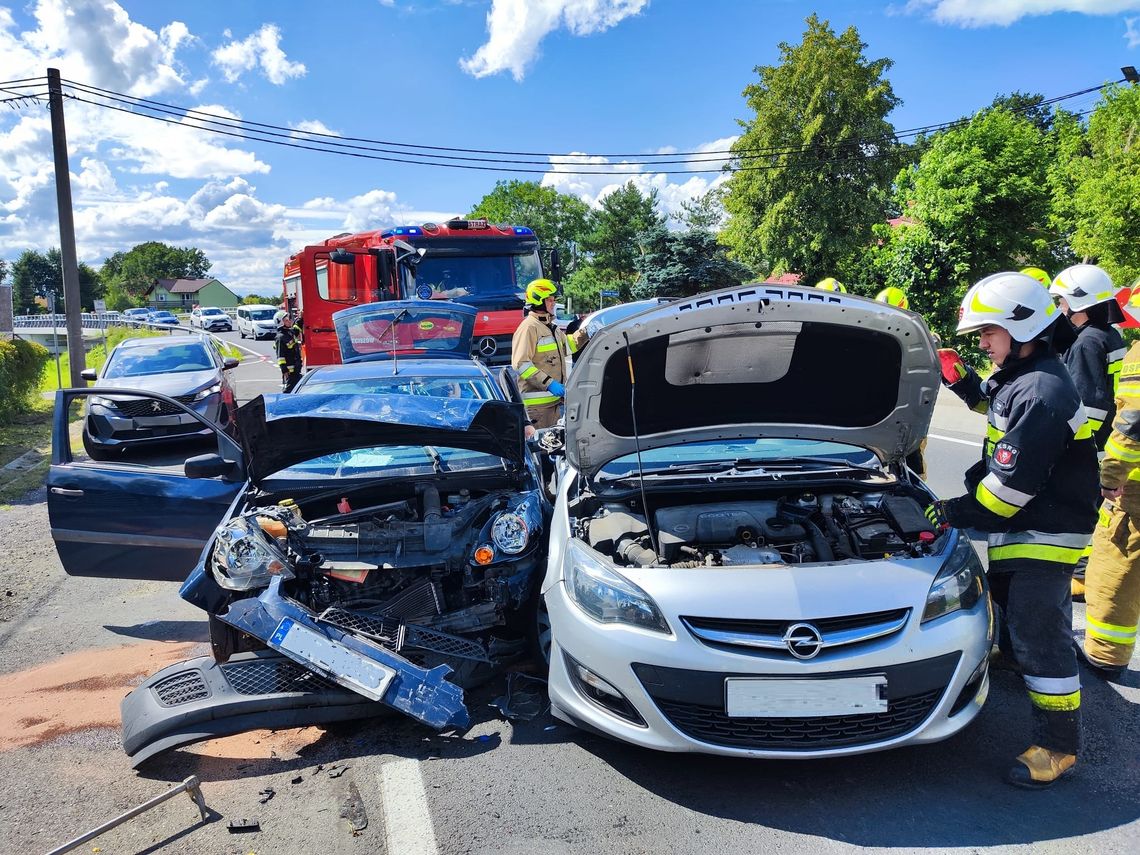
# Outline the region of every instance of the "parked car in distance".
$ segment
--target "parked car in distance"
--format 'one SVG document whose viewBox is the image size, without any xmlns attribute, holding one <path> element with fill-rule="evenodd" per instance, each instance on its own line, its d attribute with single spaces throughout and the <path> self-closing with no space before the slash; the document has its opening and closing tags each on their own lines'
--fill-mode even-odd
<svg viewBox="0 0 1140 855">
<path fill-rule="evenodd" d="M 178 325 L 179 321 L 175 315 L 169 311 L 165 310 L 156 310 L 151 313 L 149 320 L 150 323 L 168 325 Z"/>
<path fill-rule="evenodd" d="M 858 296 L 791 287 L 747 286 L 672 302 L 600 328 L 581 353 L 566 385 L 566 451 L 551 526 L 548 568 L 542 589 L 552 635 L 549 688 L 552 714 L 593 732 L 658 750 L 772 758 L 837 756 L 944 740 L 976 718 L 987 696 L 993 621 L 983 567 L 964 531 L 933 528 L 923 511 L 936 497 L 904 463 L 925 437 L 940 383 L 933 339 L 920 317 Z M 862 366 L 858 382 L 835 383 L 837 363 Z"/>
<path fill-rule="evenodd" d="M 278 307 L 257 304 L 238 307 L 236 314 L 237 329 L 242 339 L 249 337 L 255 339 L 275 337 L 277 328 L 275 316 L 278 311 Z"/>
<path fill-rule="evenodd" d="M 198 326 L 204 330 L 212 332 L 219 331 L 233 331 L 233 324 L 228 314 L 219 308 L 215 307 L 197 307 L 192 310 L 190 317 L 190 326 Z"/>
<path fill-rule="evenodd" d="M 609 306 L 590 313 L 583 318 L 580 328 L 585 329 L 588 337 L 592 339 L 605 327 L 636 314 L 672 302 L 670 298 L 654 298 Z"/>
<path fill-rule="evenodd" d="M 462 690 L 532 650 L 537 586 L 545 564 L 548 512 L 537 462 L 524 440 L 525 409 L 510 376 L 469 358 L 475 309 L 443 301 L 405 301 L 353 307 L 333 315 L 345 364 L 317 369 L 293 394 L 258 397 L 238 411 L 240 446 L 217 425 L 217 452 L 186 459 L 183 471 L 76 462 L 70 455 L 65 414 L 70 400 L 99 390 L 64 390 L 57 397 L 53 464 L 49 478 L 49 515 L 60 561 L 71 575 L 148 579 L 188 575 L 180 595 L 208 613 L 214 657 L 201 657 L 163 670 L 136 688 L 122 703 L 123 743 L 136 765 L 160 750 L 253 727 L 290 726 L 377 714 L 381 703 L 438 729 L 469 724 Z M 169 691 L 186 678 L 203 691 Z"/>
<path fill-rule="evenodd" d="M 125 320 L 136 323 L 149 322 L 152 313 L 152 309 L 141 307 L 136 307 L 127 309 L 122 312 L 122 316 Z"/>
<path fill-rule="evenodd" d="M 556 303 L 554 321 L 555 325 L 564 330 L 566 329 L 569 324 L 580 317 L 579 314 L 568 312 L 564 304 Z"/>
<path fill-rule="evenodd" d="M 237 359 L 224 357 L 214 342 L 200 334 L 126 339 L 115 347 L 101 370 L 85 369 L 82 374 L 85 380 L 95 381 L 95 388 L 154 391 L 170 397 L 226 429 L 231 429 L 236 404 L 234 390 L 227 372 L 239 364 Z M 83 429 L 83 444 L 88 455 L 94 460 L 106 460 L 119 456 L 125 449 L 182 441 L 195 436 L 210 436 L 210 431 L 195 418 L 164 402 L 133 396 L 122 396 L 109 393 L 88 398 Z"/>
</svg>

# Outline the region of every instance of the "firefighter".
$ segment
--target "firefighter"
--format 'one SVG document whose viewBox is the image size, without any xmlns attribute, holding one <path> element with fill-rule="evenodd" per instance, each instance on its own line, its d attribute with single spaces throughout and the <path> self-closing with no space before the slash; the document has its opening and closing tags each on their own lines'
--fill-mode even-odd
<svg viewBox="0 0 1140 855">
<path fill-rule="evenodd" d="M 554 307 L 557 290 L 555 283 L 547 279 L 537 279 L 527 284 L 525 298 L 529 311 L 513 335 L 512 346 L 512 365 L 518 373 L 520 389 L 529 419 L 536 428 L 552 427 L 558 421 L 572 358 L 584 338 L 584 332 L 580 331 L 570 338 L 554 324 Z"/>
<path fill-rule="evenodd" d="M 844 293 L 848 292 L 843 284 L 833 277 L 828 277 L 817 282 L 814 287 L 818 289 Z"/>
<path fill-rule="evenodd" d="M 1078 264 L 1063 270 L 1056 278 L 1050 288 L 1050 293 L 1057 297 L 1061 308 L 1076 329 L 1076 339 L 1064 353 L 1063 359 L 1085 404 L 1098 449 L 1103 450 L 1112 428 L 1115 411 L 1114 401 L 1121 366 L 1126 350 L 1122 336 L 1113 325 L 1124 322 L 1125 317 L 1115 299 L 1116 290 L 1109 276 L 1096 265 Z M 1087 553 L 1074 571 L 1072 591 L 1074 599 L 1081 600 L 1085 595 L 1085 573 L 1088 557 Z"/>
<path fill-rule="evenodd" d="M 275 340 L 275 350 L 279 367 L 282 373 L 282 391 L 286 393 L 291 392 L 299 381 L 301 376 L 303 363 L 300 341 L 293 326 L 293 317 L 287 312 L 282 312 L 279 321 L 279 325 Z"/>
<path fill-rule="evenodd" d="M 1080 683 L 1071 633 L 1070 582 L 1073 568 L 1089 541 L 1096 521 L 1097 456 L 1085 410 L 1071 378 L 1052 347 L 1061 313 L 1037 281 L 1023 273 L 995 273 L 972 286 L 963 300 L 957 333 L 979 333 L 982 348 L 998 368 L 985 383 L 951 350 L 940 351 L 944 381 L 972 408 L 989 414 L 982 459 L 966 472 L 967 495 L 932 504 L 927 512 L 935 523 L 987 532 L 991 596 L 1004 619 L 999 644 L 1020 666 L 1034 712 L 1036 739 L 1011 767 L 1006 781 L 1027 788 L 1047 787 L 1074 768 L 1080 746 Z"/>
<path fill-rule="evenodd" d="M 1128 350 L 1123 362 L 1116 400 L 1116 415 L 1106 446 L 1100 474 L 1101 494 L 1104 499 L 1093 538 L 1092 551 L 1086 574 L 1086 629 L 1083 649 L 1086 659 L 1102 676 L 1113 678 L 1120 675 L 1127 666 L 1134 650 L 1140 618 L 1140 341 Z M 1133 298 L 1132 306 L 1140 304 L 1140 300 Z"/>
<path fill-rule="evenodd" d="M 893 287 L 887 287 L 880 291 L 875 298 L 876 301 L 885 303 L 905 310 L 909 310 L 909 303 L 906 293 L 901 288 Z"/>
</svg>

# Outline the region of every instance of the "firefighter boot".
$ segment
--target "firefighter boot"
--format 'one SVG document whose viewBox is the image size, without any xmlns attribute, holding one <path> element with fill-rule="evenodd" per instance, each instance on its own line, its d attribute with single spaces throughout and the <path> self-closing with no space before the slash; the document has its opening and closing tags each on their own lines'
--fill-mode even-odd
<svg viewBox="0 0 1140 855">
<path fill-rule="evenodd" d="M 1077 758 L 1075 754 L 1067 754 L 1032 745 L 1020 755 L 1009 771 L 1006 780 L 1012 785 L 1028 789 L 1040 789 L 1047 788 L 1074 769 Z"/>
</svg>

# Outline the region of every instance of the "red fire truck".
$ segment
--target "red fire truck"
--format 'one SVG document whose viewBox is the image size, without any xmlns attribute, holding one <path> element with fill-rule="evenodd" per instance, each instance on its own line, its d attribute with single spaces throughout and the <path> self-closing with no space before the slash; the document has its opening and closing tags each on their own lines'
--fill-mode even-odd
<svg viewBox="0 0 1140 855">
<path fill-rule="evenodd" d="M 283 284 L 284 301 L 303 318 L 305 364 L 315 366 L 341 362 L 331 314 L 352 305 L 411 298 L 452 300 L 477 309 L 472 351 L 490 365 L 510 362 L 511 337 L 522 319 L 523 292 L 529 281 L 543 276 L 538 239 L 530 227 L 490 224 L 484 220 L 454 219 L 442 224 L 427 223 L 356 234 L 341 234 L 295 253 L 285 265 Z M 549 276 L 557 281 L 560 275 L 557 251 L 551 251 Z"/>
</svg>

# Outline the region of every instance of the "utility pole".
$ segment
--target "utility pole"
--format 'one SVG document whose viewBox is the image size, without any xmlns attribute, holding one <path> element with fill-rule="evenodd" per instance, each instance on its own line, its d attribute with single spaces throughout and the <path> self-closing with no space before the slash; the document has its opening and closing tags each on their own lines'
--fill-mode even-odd
<svg viewBox="0 0 1140 855">
<path fill-rule="evenodd" d="M 60 75 L 59 69 L 47 68 L 55 176 L 60 233 L 64 304 L 66 316 L 67 345 L 70 365 L 70 384 L 73 388 L 87 386 L 80 373 L 85 369 L 85 349 L 83 337 L 77 255 L 76 251 L 70 178 Z"/>
</svg>

